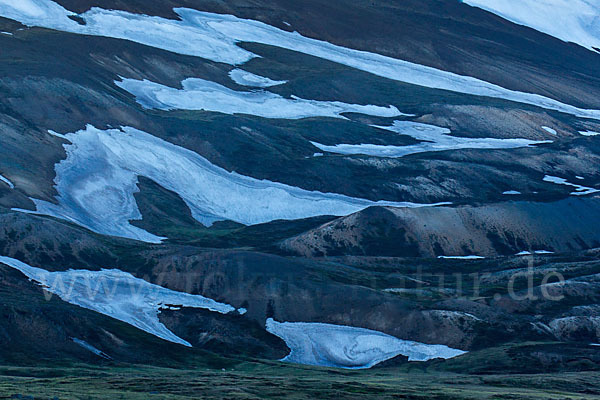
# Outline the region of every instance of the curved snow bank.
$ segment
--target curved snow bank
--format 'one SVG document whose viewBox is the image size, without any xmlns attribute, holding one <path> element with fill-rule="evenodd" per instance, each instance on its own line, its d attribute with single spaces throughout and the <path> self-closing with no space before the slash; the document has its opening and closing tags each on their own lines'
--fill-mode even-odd
<svg viewBox="0 0 600 400">
<path fill-rule="evenodd" d="M 266 325 L 268 331 L 284 340 L 291 351 L 289 355 L 282 360 L 294 363 L 355 369 L 368 368 L 399 355 L 408 356 L 409 361 L 425 361 L 436 358 L 443 358 L 447 359 L 461 355 L 467 352 L 440 345 L 429 345 L 411 341 L 402 340 L 380 332 L 362 328 L 318 323 L 287 322 L 281 323 L 268 318 Z"/>
<path fill-rule="evenodd" d="M 63 136 L 72 143 L 64 145 L 68 157 L 56 165 L 55 187 L 58 193 L 56 204 L 32 198 L 37 207 L 37 213 L 66 219 L 99 233 L 152 242 L 160 242 L 160 238 L 130 224 L 130 220 L 138 220 L 142 217 L 133 196 L 137 191 L 137 177 L 143 176 L 151 179 L 168 190 L 178 193 L 188 206 L 197 220 L 208 226 L 218 220 L 230 220 L 246 224 L 256 224 L 281 219 L 299 219 L 322 215 L 347 215 L 374 205 L 405 207 L 423 206 L 414 203 L 376 202 L 330 193 L 313 192 L 275 182 L 251 178 L 217 167 L 196 153 L 168 142 L 137 129 L 126 127 L 121 130 L 113 129 L 104 131 L 89 126 L 84 130 Z"/>
<path fill-rule="evenodd" d="M 217 83 L 197 78 L 190 78 L 182 82 L 183 89 L 176 89 L 146 80 L 125 79 L 115 82 L 116 85 L 129 92 L 135 96 L 139 104 L 146 108 L 152 109 L 171 110 L 175 109 L 212 111 L 228 114 L 247 114 L 267 118 L 298 119 L 312 117 L 323 117 L 342 118 L 340 114 L 345 113 L 359 113 L 383 117 L 396 117 L 403 114 L 394 106 L 382 107 L 371 105 L 357 105 L 340 102 L 307 100 L 296 97 L 289 99 L 267 91 L 235 91 Z"/>
<path fill-rule="evenodd" d="M 377 128 L 388 130 L 397 133 L 410 136 L 424 142 L 414 145 L 401 146 L 365 144 L 352 145 L 348 144 L 340 144 L 332 146 L 325 145 L 315 142 L 310 142 L 316 147 L 323 151 L 339 154 L 350 155 L 356 155 L 361 154 L 379 157 L 398 158 L 413 154 L 428 152 L 464 149 L 508 149 L 526 147 L 537 144 L 550 143 L 546 141 L 534 141 L 520 138 L 512 139 L 480 138 L 467 138 L 450 136 L 451 131 L 441 127 L 408 121 L 395 121 L 392 126 L 377 126 Z"/>
<path fill-rule="evenodd" d="M 596 0 L 463 0 L 464 3 L 486 10 L 514 23 L 526 26 L 568 42 L 576 43 L 589 49 L 600 48 L 600 3 Z"/>
<path fill-rule="evenodd" d="M 0 181 L 6 184 L 10 189 L 14 189 L 15 186 L 14 185 L 10 180 L 5 177 L 1 175 L 0 176 Z"/>
<path fill-rule="evenodd" d="M 254 74 L 238 68 L 229 72 L 230 78 L 236 83 L 243 86 L 254 87 L 270 87 L 284 84 L 289 81 L 276 81 L 269 78 Z"/>
<path fill-rule="evenodd" d="M 163 305 L 179 305 L 185 307 L 200 308 L 224 314 L 234 311 L 234 307 L 202 296 L 173 291 L 137 278 L 130 274 L 119 270 L 103 270 L 99 271 L 73 270 L 62 272 L 51 272 L 38 268 L 32 267 L 16 259 L 0 256 L 0 262 L 20 271 L 30 279 L 42 285 L 47 292 L 57 295 L 64 301 L 108 316 L 124 322 L 153 335 L 168 341 L 191 347 L 188 342 L 178 337 L 170 331 L 159 321 L 158 315 Z"/>
<path fill-rule="evenodd" d="M 30 26 L 38 26 L 81 34 L 120 38 L 178 53 L 205 58 L 238 66 L 257 56 L 237 46 L 237 42 L 255 42 L 288 49 L 342 64 L 383 77 L 422 86 L 481 96 L 499 98 L 563 112 L 586 118 L 600 119 L 600 110 L 581 109 L 540 95 L 514 91 L 472 77 L 460 75 L 368 52 L 341 47 L 323 41 L 307 38 L 295 32 L 290 33 L 257 21 L 238 18 L 234 16 L 209 13 L 183 8 L 175 9 L 182 20 L 173 20 L 119 11 L 94 8 L 80 16 L 87 24 L 81 25 L 67 17 L 73 13 L 50 0 L 0 0 L 0 16 L 10 18 Z"/>
</svg>

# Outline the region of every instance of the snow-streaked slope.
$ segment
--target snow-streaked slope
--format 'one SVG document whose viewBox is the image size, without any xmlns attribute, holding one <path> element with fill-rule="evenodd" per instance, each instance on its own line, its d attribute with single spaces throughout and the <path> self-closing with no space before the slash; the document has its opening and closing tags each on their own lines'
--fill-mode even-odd
<svg viewBox="0 0 600 400">
<path fill-rule="evenodd" d="M 567 42 L 573 42 L 590 49 L 593 47 L 600 48 L 600 2 L 596 0 L 463 0 L 464 3 L 484 9 L 500 16 L 505 19 L 518 24 L 527 26 Z"/>
<path fill-rule="evenodd" d="M 0 256 L 0 262 L 20 271 L 30 279 L 42 285 L 47 292 L 57 295 L 64 301 L 112 317 L 165 340 L 191 347 L 188 342 L 178 337 L 166 328 L 159 320 L 158 315 L 163 305 L 179 305 L 185 307 L 200 308 L 224 314 L 235 311 L 235 307 L 198 295 L 194 295 L 170 290 L 135 277 L 128 273 L 117 270 L 103 270 L 99 271 L 73 270 L 62 272 L 52 272 L 30 266 L 16 259 Z"/>
<path fill-rule="evenodd" d="M 310 142 L 316 147 L 323 151 L 339 154 L 350 155 L 356 155 L 360 154 L 381 157 L 397 158 L 417 153 L 463 149 L 504 149 L 519 148 L 548 142 L 542 141 L 534 141 L 526 139 L 467 138 L 450 136 L 451 130 L 431 125 L 407 121 L 395 121 L 392 126 L 378 126 L 376 127 L 412 137 L 423 142 L 415 145 L 400 146 L 386 145 L 362 144 L 355 145 L 349 144 L 340 144 L 332 146 L 325 145 L 315 142 Z"/>
<path fill-rule="evenodd" d="M 0 15 L 30 26 L 38 26 L 82 34 L 120 38 L 182 54 L 201 57 L 238 66 L 257 56 L 237 46 L 237 42 L 255 42 L 285 48 L 342 64 L 386 78 L 418 85 L 474 95 L 494 97 L 559 111 L 587 118 L 600 119 L 600 110 L 581 109 L 540 95 L 510 90 L 472 77 L 460 75 L 368 52 L 350 49 L 302 36 L 296 32 L 287 32 L 258 21 L 238 18 L 234 16 L 209 13 L 183 8 L 175 9 L 182 20 L 171 20 L 119 11 L 94 8 L 81 15 L 87 24 L 81 25 L 67 17 L 73 14 L 50 0 L 24 0 L 24 7 L 21 0 L 0 0 Z"/>
<path fill-rule="evenodd" d="M 231 220 L 246 224 L 255 224 L 280 219 L 298 219 L 322 215 L 347 215 L 373 205 L 408 207 L 421 206 L 413 203 L 377 202 L 328 193 L 313 192 L 279 183 L 251 178 L 221 169 L 194 152 L 170 143 L 144 132 L 128 127 L 103 131 L 89 125 L 85 130 L 61 136 L 72 143 L 64 145 L 68 157 L 56 165 L 56 176 L 57 204 L 34 199 L 38 213 L 66 219 L 99 233 L 159 243 L 160 238 L 130 224 L 129 221 L 142 218 L 134 198 L 138 176 L 150 178 L 163 187 L 179 194 L 189 207 L 194 217 L 207 226 L 218 220 Z"/>
<path fill-rule="evenodd" d="M 281 361 L 303 364 L 355 369 L 364 368 L 369 368 L 381 362 L 399 355 L 407 356 L 410 361 L 425 361 L 436 358 L 453 358 L 466 352 L 441 345 L 431 345 L 410 341 L 403 340 L 380 332 L 363 328 L 317 323 L 287 322 L 281 323 L 268 318 L 266 325 L 268 331 L 284 340 L 292 352 Z"/>
<path fill-rule="evenodd" d="M 263 88 L 281 85 L 286 83 L 289 81 L 278 81 L 265 77 L 248 72 L 242 69 L 236 68 L 229 72 L 230 78 L 239 85 L 251 87 L 261 87 Z"/>
<path fill-rule="evenodd" d="M 182 82 L 183 89 L 176 89 L 146 80 L 123 79 L 114 83 L 134 95 L 139 103 L 145 108 L 167 110 L 179 109 L 188 110 L 201 110 L 217 112 L 228 114 L 247 114 L 267 118 L 297 119 L 312 117 L 326 117 L 341 118 L 340 113 L 359 113 L 383 117 L 395 117 L 403 114 L 394 106 L 382 107 L 370 105 L 357 105 L 340 102 L 331 102 L 301 99 L 296 97 L 288 99 L 281 96 L 264 90 L 246 91 L 236 91 L 214 82 L 196 78 L 190 78 Z"/>
<path fill-rule="evenodd" d="M 10 180 L 5 177 L 1 175 L 0 176 L 0 181 L 5 183 L 5 184 L 9 186 L 9 188 L 14 189 L 15 186 L 14 185 Z"/>
</svg>

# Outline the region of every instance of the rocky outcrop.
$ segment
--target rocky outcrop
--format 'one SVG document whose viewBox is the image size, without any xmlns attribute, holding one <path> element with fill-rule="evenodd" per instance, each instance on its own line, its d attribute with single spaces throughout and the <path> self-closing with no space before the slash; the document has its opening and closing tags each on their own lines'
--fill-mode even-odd
<svg viewBox="0 0 600 400">
<path fill-rule="evenodd" d="M 280 246 L 291 253 L 306 256 L 367 255 L 388 256 L 419 256 L 424 257 L 476 255 L 490 257 L 501 255 L 513 255 L 521 251 L 538 250 L 557 252 L 571 252 L 600 246 L 600 227 L 596 222 L 600 216 L 600 198 L 579 199 L 573 198 L 550 203 L 516 202 L 480 206 L 436 207 L 412 209 L 400 208 L 371 208 L 346 217 L 335 220 L 298 236 L 283 241 Z"/>
</svg>

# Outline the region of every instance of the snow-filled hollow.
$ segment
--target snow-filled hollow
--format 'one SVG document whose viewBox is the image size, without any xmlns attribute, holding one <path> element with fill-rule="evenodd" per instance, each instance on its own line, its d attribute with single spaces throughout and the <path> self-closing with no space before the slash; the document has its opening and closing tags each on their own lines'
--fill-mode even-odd
<svg viewBox="0 0 600 400">
<path fill-rule="evenodd" d="M 421 86 L 480 96 L 494 97 L 567 113 L 586 118 L 600 119 L 600 110 L 581 109 L 541 95 L 510 90 L 469 76 L 460 75 L 374 53 L 346 48 L 322 41 L 305 37 L 296 32 L 288 32 L 258 21 L 239 18 L 231 15 L 216 14 L 178 7 L 174 10 L 180 17 L 180 21 L 113 10 L 106 10 L 95 7 L 79 16 L 86 22 L 83 26 L 67 17 L 75 15 L 51 0 L 0 0 L 0 16 L 12 19 L 29 26 L 37 26 L 74 33 L 123 39 L 181 54 L 202 57 L 213 61 L 236 65 L 243 64 L 258 56 L 236 45 L 240 42 L 252 42 L 275 46 L 310 55 L 374 74 L 378 76 Z"/>
<path fill-rule="evenodd" d="M 374 205 L 405 207 L 419 207 L 425 205 L 405 202 L 375 201 L 350 197 L 338 194 L 310 191 L 276 182 L 256 179 L 225 170 L 212 164 L 195 152 L 173 144 L 134 128 L 101 130 L 88 125 L 85 130 L 60 136 L 70 142 L 64 145 L 68 157 L 56 165 L 55 187 L 58 193 L 57 204 L 33 198 L 38 214 L 65 219 L 98 233 L 157 243 L 164 239 L 130 224 L 130 220 L 140 220 L 142 216 L 137 206 L 134 195 L 139 191 L 137 185 L 139 176 L 147 177 L 163 187 L 178 194 L 188 206 L 194 218 L 208 227 L 216 221 L 229 220 L 248 225 L 263 223 L 275 220 L 292 220 L 324 215 L 345 216 Z"/>
<path fill-rule="evenodd" d="M 382 107 L 371 105 L 361 105 L 349 104 L 337 101 L 324 101 L 310 100 L 294 97 L 289 99 L 264 90 L 246 91 L 238 91 L 230 89 L 217 83 L 197 78 L 189 78 L 182 82 L 183 89 L 177 89 L 146 80 L 137 80 L 123 78 L 121 82 L 116 80 L 115 84 L 135 96 L 138 103 L 147 109 L 172 110 L 192 110 L 217 112 L 227 114 L 246 114 L 265 118 L 296 119 L 315 117 L 343 118 L 341 113 L 359 113 L 381 117 L 395 117 L 403 115 L 395 106 Z"/>
<path fill-rule="evenodd" d="M 289 322 L 278 322 L 272 319 L 268 319 L 266 325 L 267 331 L 283 339 L 290 349 L 290 354 L 281 361 L 300 364 L 351 369 L 360 369 L 369 368 L 383 361 L 402 355 L 407 356 L 410 361 L 425 361 L 437 358 L 451 358 L 467 353 L 464 351 L 450 348 L 443 345 L 432 345 L 411 341 L 404 340 L 376 331 L 363 328 L 319 323 Z"/>
<path fill-rule="evenodd" d="M 526 147 L 551 142 L 545 141 L 536 141 L 520 138 L 503 139 L 491 138 L 465 138 L 450 135 L 451 131 L 448 129 L 432 125 L 408 121 L 395 121 L 392 126 L 375 126 L 382 129 L 409 136 L 422 142 L 418 144 L 402 146 L 366 144 L 349 144 L 325 145 L 312 141 L 313 145 L 323 151 L 336 154 L 349 155 L 364 155 L 387 158 L 398 158 L 419 153 L 466 149 L 510 149 Z"/>
<path fill-rule="evenodd" d="M 0 256 L 0 262 L 20 271 L 31 280 L 43 286 L 45 291 L 58 296 L 64 301 L 102 314 L 126 323 L 164 340 L 190 347 L 190 343 L 177 336 L 165 327 L 159 320 L 160 309 L 167 305 L 179 305 L 183 307 L 200 308 L 223 314 L 235 311 L 233 306 L 215 301 L 205 297 L 171 290 L 135 277 L 128 273 L 116 269 L 96 271 L 80 270 L 72 270 L 61 272 L 50 272 L 43 269 L 33 267 L 25 263 L 10 257 Z"/>
</svg>

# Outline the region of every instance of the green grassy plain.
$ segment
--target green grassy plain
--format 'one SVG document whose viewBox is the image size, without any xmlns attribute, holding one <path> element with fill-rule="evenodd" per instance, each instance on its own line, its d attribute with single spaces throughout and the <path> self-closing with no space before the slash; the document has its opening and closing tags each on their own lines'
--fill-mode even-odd
<svg viewBox="0 0 600 400">
<path fill-rule="evenodd" d="M 289 365 L 272 362 L 246 362 L 228 370 L 205 369 L 184 370 L 141 366 L 96 367 L 76 364 L 59 367 L 0 367 L 0 398 L 69 399 L 247 399 L 323 399 L 327 398 L 346 399 L 370 398 L 391 399 L 600 399 L 600 372 L 591 372 L 531 375 L 468 375 L 445 373 L 408 372 L 394 368 L 381 368 L 363 371 L 345 371 Z"/>
</svg>

